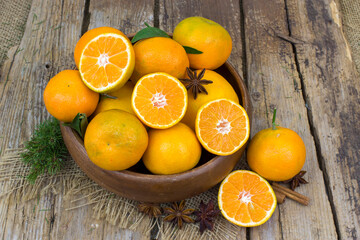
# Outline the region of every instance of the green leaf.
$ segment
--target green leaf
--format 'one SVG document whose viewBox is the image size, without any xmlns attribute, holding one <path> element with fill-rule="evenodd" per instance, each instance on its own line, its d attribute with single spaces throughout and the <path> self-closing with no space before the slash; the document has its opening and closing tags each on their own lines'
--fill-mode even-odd
<svg viewBox="0 0 360 240">
<path fill-rule="evenodd" d="M 88 124 L 88 120 L 87 119 L 86 114 L 82 113 L 78 113 L 71 123 L 65 123 L 62 125 L 67 126 L 68 126 L 72 128 L 79 134 L 81 138 L 84 138 L 84 135 Z"/>
<path fill-rule="evenodd" d="M 203 52 L 191 47 L 185 46 L 182 47 L 185 49 L 186 53 L 193 54 L 202 54 Z"/>
<path fill-rule="evenodd" d="M 136 34 L 131 41 L 133 44 L 138 41 L 144 39 L 155 37 L 163 37 L 170 38 L 170 36 L 164 31 L 158 28 L 149 26 L 146 22 L 145 24 L 147 27 L 143 29 L 136 33 Z"/>
</svg>

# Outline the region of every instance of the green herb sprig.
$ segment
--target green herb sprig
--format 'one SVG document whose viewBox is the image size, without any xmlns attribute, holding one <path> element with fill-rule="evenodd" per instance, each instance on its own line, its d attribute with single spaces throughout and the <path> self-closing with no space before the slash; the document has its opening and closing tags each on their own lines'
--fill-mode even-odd
<svg viewBox="0 0 360 240">
<path fill-rule="evenodd" d="M 50 118 L 37 126 L 30 140 L 25 143 L 25 152 L 21 154 L 22 160 L 23 162 L 31 167 L 30 172 L 27 178 L 31 183 L 34 183 L 38 176 L 47 172 L 52 175 L 53 175 L 63 168 L 65 162 L 69 155 L 66 147 L 62 138 L 61 131 L 59 125 L 59 121 L 54 118 Z"/>
</svg>

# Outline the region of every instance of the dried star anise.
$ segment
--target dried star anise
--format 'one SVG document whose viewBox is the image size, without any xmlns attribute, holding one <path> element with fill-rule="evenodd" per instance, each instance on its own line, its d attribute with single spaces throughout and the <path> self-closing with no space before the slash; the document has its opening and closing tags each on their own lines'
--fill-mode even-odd
<svg viewBox="0 0 360 240">
<path fill-rule="evenodd" d="M 139 211 L 144 213 L 145 214 L 149 215 L 151 217 L 157 217 L 162 214 L 162 212 L 161 208 L 158 204 L 152 203 L 139 203 L 138 206 Z"/>
<path fill-rule="evenodd" d="M 174 203 L 173 202 L 172 207 L 164 207 L 164 212 L 168 214 L 163 220 L 165 221 L 172 222 L 175 224 L 177 224 L 180 229 L 182 228 L 183 222 L 188 223 L 192 223 L 195 221 L 188 215 L 190 215 L 196 210 L 192 209 L 185 209 L 185 200 L 183 200 L 179 203 L 181 204 Z"/>
<path fill-rule="evenodd" d="M 213 81 L 202 79 L 205 73 L 205 67 L 197 76 L 197 72 L 196 71 L 192 71 L 191 69 L 187 67 L 186 70 L 189 79 L 178 79 L 185 84 L 186 84 L 186 88 L 187 90 L 191 89 L 193 94 L 194 99 L 196 99 L 198 94 L 199 93 L 203 93 L 208 94 L 208 92 L 207 91 L 203 85 L 207 85 L 208 84 L 213 83 Z"/>
<path fill-rule="evenodd" d="M 215 208 L 214 202 L 211 200 L 207 203 L 209 204 L 204 204 L 202 200 L 199 207 L 201 211 L 197 211 L 193 214 L 197 215 L 196 222 L 200 222 L 200 233 L 202 234 L 206 229 L 213 230 L 214 222 L 214 218 L 219 214 L 220 210 L 216 209 Z"/>
<path fill-rule="evenodd" d="M 290 183 L 290 188 L 293 190 L 295 190 L 296 187 L 300 186 L 300 184 L 305 184 L 309 183 L 302 177 L 305 175 L 306 171 L 300 171 L 298 174 L 291 179 L 283 182 L 286 183 Z"/>
</svg>

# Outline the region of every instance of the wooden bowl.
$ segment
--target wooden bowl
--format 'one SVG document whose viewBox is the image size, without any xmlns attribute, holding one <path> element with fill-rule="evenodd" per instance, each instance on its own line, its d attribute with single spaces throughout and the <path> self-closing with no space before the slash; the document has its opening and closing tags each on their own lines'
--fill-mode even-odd
<svg viewBox="0 0 360 240">
<path fill-rule="evenodd" d="M 230 173 L 240 159 L 245 149 L 246 145 L 232 155 L 226 156 L 216 156 L 209 153 L 203 149 L 201 160 L 196 167 L 188 171 L 181 173 L 169 175 L 154 175 L 147 171 L 141 161 L 136 165 L 128 170 L 118 171 L 110 171 L 102 169 L 91 162 L 87 155 L 83 141 L 76 132 L 69 127 L 64 126 L 60 124 L 62 135 L 65 143 L 71 155 L 80 168 L 93 180 L 101 186 L 118 195 L 131 199 L 144 202 L 173 202 L 188 198 L 201 193 L 216 185 Z M 222 75 L 232 85 L 238 95 L 240 103 L 248 113 L 251 122 L 252 111 L 250 97 L 246 87 L 244 83 L 239 75 L 229 62 L 227 62 L 215 71 Z"/>
</svg>

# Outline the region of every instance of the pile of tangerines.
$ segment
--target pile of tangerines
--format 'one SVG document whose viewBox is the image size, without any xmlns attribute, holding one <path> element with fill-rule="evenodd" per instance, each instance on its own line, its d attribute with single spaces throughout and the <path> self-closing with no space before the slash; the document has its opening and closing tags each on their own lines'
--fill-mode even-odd
<svg viewBox="0 0 360 240">
<path fill-rule="evenodd" d="M 239 105 L 238 96 L 227 80 L 213 70 L 225 63 L 231 53 L 232 41 L 228 32 L 220 25 L 208 19 L 200 17 L 190 17 L 182 21 L 175 27 L 172 38 L 154 35 L 153 28 L 148 26 L 147 35 L 133 44 L 123 32 L 110 27 L 101 27 L 90 30 L 81 37 L 75 47 L 74 58 L 78 70 L 64 70 L 52 78 L 47 85 L 44 92 L 45 106 L 51 115 L 63 122 L 71 122 L 78 113 L 84 113 L 90 120 L 84 136 L 84 145 L 88 155 L 92 162 L 103 169 L 117 171 L 127 169 L 142 160 L 147 169 L 154 174 L 173 174 L 186 171 L 196 166 L 201 158 L 201 146 L 211 153 L 218 155 L 229 155 L 237 151 L 247 142 L 250 132 L 249 118 L 243 107 Z M 271 187 L 265 179 L 250 171 L 235 171 L 224 180 L 219 191 L 219 206 L 226 219 L 241 226 L 258 226 L 269 219 L 276 206 L 276 198 Z M 251 152 L 250 166 L 263 176 L 272 171 L 266 162 L 266 158 L 272 158 L 267 142 L 274 142 L 284 131 L 280 127 L 256 140 Z M 279 166 L 280 170 L 289 173 L 285 178 L 289 179 L 300 171 L 305 159 L 305 153 L 295 162 Z M 270 180 L 281 181 L 286 179 L 277 178 L 280 174 L 274 173 L 276 179 L 266 178 Z M 290 140 L 296 139 L 292 135 L 286 132 L 285 136 Z M 273 140 L 262 140 L 271 135 L 275 136 Z M 266 156 L 257 160 L 265 151 Z M 257 153 L 259 148 L 263 153 Z"/>
</svg>

